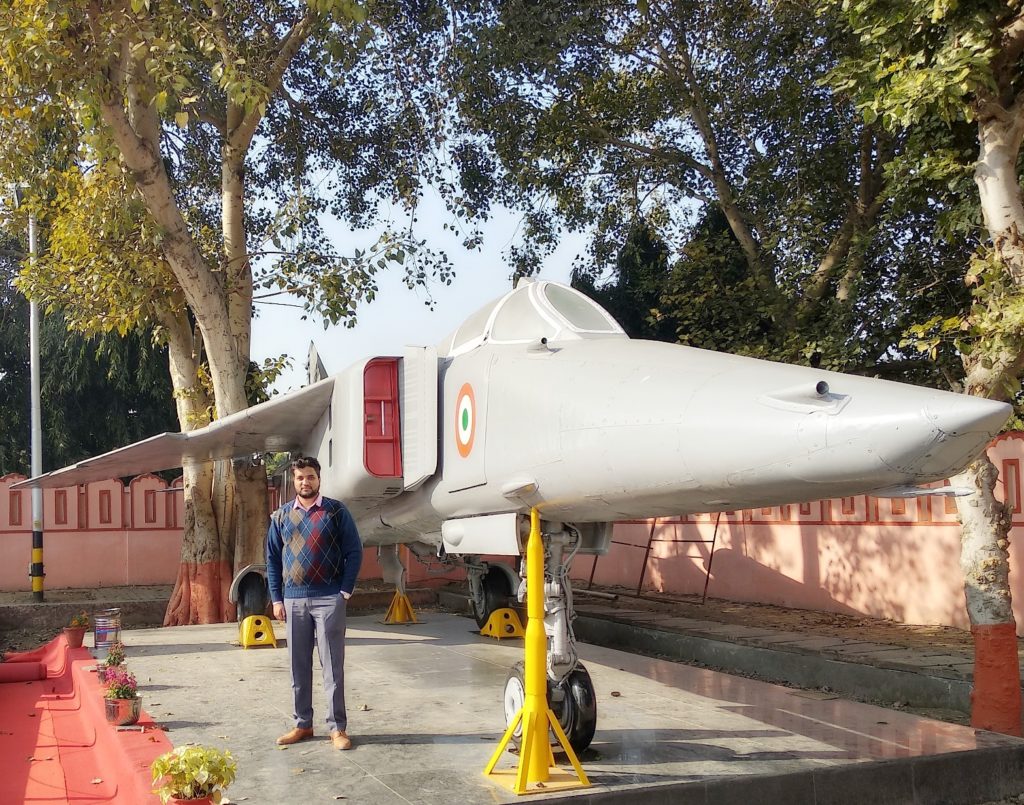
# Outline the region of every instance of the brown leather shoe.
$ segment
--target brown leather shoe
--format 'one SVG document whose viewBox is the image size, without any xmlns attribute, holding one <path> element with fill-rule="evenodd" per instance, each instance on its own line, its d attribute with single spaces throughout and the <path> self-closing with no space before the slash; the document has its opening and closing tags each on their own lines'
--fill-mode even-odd
<svg viewBox="0 0 1024 805">
<path fill-rule="evenodd" d="M 301 728 L 297 727 L 277 738 L 276 743 L 279 745 L 290 745 L 313 737 L 314 733 L 313 728 Z"/>
<path fill-rule="evenodd" d="M 342 751 L 351 749 L 352 745 L 352 741 L 347 735 L 345 731 L 331 731 L 331 741 L 334 748 Z"/>
</svg>

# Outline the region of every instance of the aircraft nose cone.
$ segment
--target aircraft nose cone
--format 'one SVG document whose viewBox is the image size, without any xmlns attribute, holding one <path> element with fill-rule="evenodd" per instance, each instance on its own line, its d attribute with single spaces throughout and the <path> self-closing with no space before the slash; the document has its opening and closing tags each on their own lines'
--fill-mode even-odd
<svg viewBox="0 0 1024 805">
<path fill-rule="evenodd" d="M 971 433 L 985 434 L 988 439 L 997 434 L 1006 422 L 1012 410 L 1010 404 L 967 395 L 958 395 L 949 400 L 944 400 L 942 405 L 932 400 L 926 407 L 927 416 L 934 422 L 936 428 L 951 437 Z"/>
<path fill-rule="evenodd" d="M 1010 415 L 1012 408 L 1008 404 L 966 395 L 943 394 L 929 399 L 923 408 L 922 415 L 930 430 L 930 437 L 917 443 L 916 449 L 906 445 L 892 444 L 892 452 L 882 449 L 883 461 L 894 469 L 912 473 L 921 478 L 943 478 L 956 473 L 998 433 Z"/>
</svg>

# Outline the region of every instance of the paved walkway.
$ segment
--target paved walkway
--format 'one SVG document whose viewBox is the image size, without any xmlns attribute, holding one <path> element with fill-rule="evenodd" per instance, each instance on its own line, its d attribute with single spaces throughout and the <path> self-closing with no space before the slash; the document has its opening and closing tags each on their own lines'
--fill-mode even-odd
<svg viewBox="0 0 1024 805">
<path fill-rule="evenodd" d="M 712 599 L 702 604 L 699 599 L 658 594 L 640 597 L 625 589 L 576 590 L 576 635 L 585 642 L 661 657 L 815 690 L 824 695 L 833 693 L 892 706 L 936 710 L 931 714 L 949 721 L 963 721 L 968 710 L 973 666 L 973 645 L 969 632 L 948 627 L 912 626 L 877 619 Z M 33 604 L 30 592 L 0 592 L 0 648 L 30 648 L 39 630 L 58 629 L 74 612 L 120 606 L 125 628 L 159 625 L 171 586 L 128 587 L 47 591 L 44 605 Z M 391 595 L 379 585 L 364 587 L 352 602 L 373 610 L 385 608 Z M 448 610 L 467 611 L 466 588 L 453 585 L 438 592 L 438 603 Z M 432 596 L 424 590 L 415 597 L 422 603 Z"/>
<path fill-rule="evenodd" d="M 350 617 L 346 653 L 346 686 L 353 751 L 333 751 L 322 729 L 322 696 L 317 685 L 315 739 L 282 749 L 272 739 L 290 726 L 291 705 L 286 652 L 269 648 L 239 649 L 234 624 L 132 630 L 126 633 L 129 666 L 142 682 L 143 708 L 174 745 L 195 742 L 230 749 L 238 763 L 238 778 L 226 793 L 235 802 L 327 804 L 338 800 L 376 805 L 508 804 L 525 801 L 481 774 L 503 731 L 502 687 L 510 666 L 523 656 L 522 641 L 481 638 L 469 618 L 428 610 L 416 626 L 384 626 L 380 614 Z M 559 793 L 548 783 L 530 785 L 531 801 L 592 805 L 647 803 L 681 805 L 761 803 L 765 805 L 940 805 L 969 805 L 1024 791 L 1024 740 L 774 685 L 583 643 L 579 650 L 594 683 L 599 720 L 594 741 L 580 758 L 592 787 Z M 22 779 L 13 776 L 0 780 L 0 802 L 44 802 L 21 799 Z M 502 752 L 497 763 L 506 780 L 515 772 L 518 757 Z M 93 780 L 112 780 L 111 770 L 97 765 Z M 0 750 L 16 735 L 0 735 Z"/>
<path fill-rule="evenodd" d="M 894 739 L 895 718 L 927 716 L 966 724 L 973 657 L 970 634 L 952 628 L 908 626 L 874 619 L 715 600 L 631 595 L 629 590 L 577 591 L 575 629 L 602 696 L 599 738 L 583 762 L 599 787 L 575 802 L 635 801 L 638 796 L 664 802 L 847 802 L 886 801 L 975 803 L 1024 791 L 1021 744 L 994 736 L 995 743 L 966 745 L 974 731 L 950 734 L 948 747 L 934 737 L 947 734 L 931 720 L 901 722 Z M 468 723 L 500 706 L 492 701 L 520 641 L 482 642 L 503 657 L 469 669 L 472 685 L 443 692 L 435 686 L 450 670 L 441 669 L 436 651 L 425 667 L 422 654 L 367 661 L 370 674 L 353 689 L 359 703 L 383 680 L 403 676 L 411 695 L 389 734 L 380 712 L 368 719 L 357 711 L 358 731 L 369 753 L 340 758 L 317 743 L 286 754 L 274 749 L 266 737 L 287 726 L 286 705 L 268 707 L 267 693 L 279 698 L 288 686 L 276 652 L 223 652 L 237 632 L 225 625 L 133 631 L 128 639 L 139 671 L 153 676 L 147 707 L 166 725 L 175 744 L 193 740 L 229 744 L 246 759 L 247 778 L 229 793 L 248 797 L 276 779 L 305 788 L 293 774 L 312 782 L 306 801 L 326 801 L 342 796 L 368 802 L 507 801 L 479 776 L 480 759 L 497 737 L 492 717 L 466 732 Z M 0 649 L 32 647 L 76 612 L 119 606 L 126 629 L 158 625 L 171 590 L 169 586 L 48 591 L 45 604 L 33 604 L 31 593 L 0 593 Z M 194 676 L 177 666 L 144 667 L 146 655 L 170 660 L 175 643 L 201 643 L 193 638 L 208 631 L 222 658 L 272 664 L 273 684 L 229 663 L 202 666 L 218 670 L 214 679 L 196 672 L 194 685 L 213 687 L 232 681 L 252 683 L 245 692 L 234 689 L 228 709 L 217 703 L 218 718 L 194 718 L 192 702 L 215 706 L 183 683 Z M 370 621 L 352 645 L 447 644 L 464 660 L 478 650 L 468 649 L 469 621 L 447 622 L 444 614 L 425 612 L 448 637 L 392 626 L 383 642 Z M 659 708 L 617 712 L 623 702 L 661 701 L 664 690 L 632 690 L 645 679 L 680 687 L 686 726 L 642 720 L 662 715 Z M 763 726 L 709 723 L 695 730 L 709 697 L 722 700 L 713 710 L 753 716 Z M 445 754 L 426 758 L 434 776 L 402 769 L 410 742 L 445 749 Z M 677 660 L 800 688 L 784 693 L 664 661 Z M 443 609 L 466 611 L 466 590 L 450 586 L 435 596 Z M 382 613 L 390 594 L 364 587 L 358 603 Z M 904 714 L 852 710 L 849 697 L 910 711 Z M 453 707 L 454 731 L 437 733 L 437 715 Z M 415 735 L 407 734 L 409 713 L 431 715 Z M 236 723 L 226 724 L 227 713 L 244 703 L 253 704 Z M 635 759 L 636 751 L 654 740 L 662 754 Z M 414 795 L 429 777 L 439 783 L 421 796 Z M 356 703 L 359 710 L 383 708 L 387 698 L 370 705 Z M 340 778 L 327 770 L 340 762 L 347 768 Z M 204 654 L 197 645 L 185 645 L 185 655 Z M 381 783 L 390 793 L 369 795 Z M 821 745 L 799 743 L 813 736 Z"/>
</svg>

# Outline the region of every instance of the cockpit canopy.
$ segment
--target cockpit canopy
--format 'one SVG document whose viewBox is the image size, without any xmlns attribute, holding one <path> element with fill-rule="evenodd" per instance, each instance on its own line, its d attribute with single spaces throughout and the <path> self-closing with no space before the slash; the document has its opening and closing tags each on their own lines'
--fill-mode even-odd
<svg viewBox="0 0 1024 805">
<path fill-rule="evenodd" d="M 552 344 L 565 341 L 598 338 L 628 338 L 619 325 L 606 311 L 585 295 L 565 285 L 548 281 L 521 281 L 515 289 L 480 309 L 466 320 L 458 330 L 439 345 L 438 354 L 450 357 L 466 352 L 484 343 L 501 344 L 521 344 L 539 342 L 543 337 Z"/>
</svg>

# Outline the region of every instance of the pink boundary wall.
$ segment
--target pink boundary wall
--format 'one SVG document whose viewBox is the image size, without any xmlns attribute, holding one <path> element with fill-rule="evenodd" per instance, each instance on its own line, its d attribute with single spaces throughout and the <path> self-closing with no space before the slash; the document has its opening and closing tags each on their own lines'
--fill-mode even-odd
<svg viewBox="0 0 1024 805">
<path fill-rule="evenodd" d="M 148 474 L 135 477 L 126 488 L 118 479 L 59 489 L 43 490 L 45 589 L 174 584 L 178 570 L 182 535 L 183 503 L 180 477 L 170 485 L 158 476 Z M 8 488 L 25 476 L 13 474 L 0 477 L 0 591 L 30 591 L 29 565 L 31 556 L 31 491 Z M 438 576 L 417 561 L 410 562 L 403 549 L 403 560 L 408 568 L 407 582 L 411 586 L 429 586 L 466 578 L 462 571 Z M 370 580 L 383 577 L 375 551 L 366 551 L 359 578 Z M 270 508 L 277 508 L 278 492 L 272 486 L 268 491 Z"/>
<path fill-rule="evenodd" d="M 954 499 L 942 497 L 895 499 L 860 496 L 770 508 L 670 518 L 616 524 L 611 552 L 603 557 L 579 556 L 571 567 L 575 586 L 584 590 L 590 582 L 658 592 L 702 595 L 708 561 L 717 519 L 718 531 L 707 592 L 712 597 L 892 619 L 904 623 L 968 627 L 959 561 L 960 531 Z M 1021 510 L 1021 459 L 1024 454 L 1024 432 L 1010 432 L 995 439 L 988 452 L 1001 474 L 995 493 L 1003 501 L 1009 492 L 1012 514 L 1010 582 L 1019 634 L 1024 633 L 1024 548 L 1019 544 L 1024 532 L 1024 515 Z"/>
<path fill-rule="evenodd" d="M 713 597 L 879 617 L 907 623 L 967 626 L 959 561 L 959 527 L 952 498 L 879 499 L 859 496 L 848 498 L 721 514 L 708 591 Z M 174 583 L 178 565 L 183 514 L 181 496 L 156 475 L 141 475 L 125 486 L 118 479 L 44 492 L 44 557 L 47 589 Z M 611 553 L 603 557 L 579 556 L 571 571 L 578 588 L 591 582 L 636 589 L 643 572 L 643 590 L 700 595 L 704 588 L 706 565 L 718 514 L 622 523 L 615 527 Z M 0 591 L 30 591 L 31 494 L 8 489 L 21 475 L 0 477 Z M 1024 528 L 1021 481 L 1024 433 L 1012 432 L 995 439 L 988 452 L 1001 472 L 997 495 L 1012 502 L 1011 586 L 1018 629 L 1024 636 L 1024 576 L 1018 570 L 1024 562 L 1024 548 L 1017 544 Z M 437 584 L 464 574 L 431 575 L 421 563 L 406 560 L 409 586 Z M 374 551 L 366 551 L 361 579 L 378 579 L 382 576 Z"/>
</svg>

